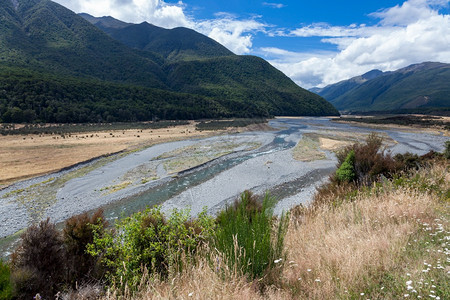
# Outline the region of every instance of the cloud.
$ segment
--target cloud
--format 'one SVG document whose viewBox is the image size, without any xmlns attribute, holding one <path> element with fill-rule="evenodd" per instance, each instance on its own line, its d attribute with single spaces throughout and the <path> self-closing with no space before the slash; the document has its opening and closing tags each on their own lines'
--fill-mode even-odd
<svg viewBox="0 0 450 300">
<path fill-rule="evenodd" d="M 267 6 L 274 8 L 278 8 L 279 9 L 285 7 L 286 7 L 286 5 L 281 3 L 275 3 L 263 2 L 262 5 Z"/>
<path fill-rule="evenodd" d="M 55 1 L 76 12 L 86 12 L 95 16 L 112 16 L 123 21 L 135 23 L 139 23 L 145 21 L 149 22 L 155 25 L 167 28 L 182 26 L 188 27 L 192 25 L 192 21 L 187 18 L 183 10 L 184 5 L 182 0 L 175 4 L 169 4 L 161 0 L 55 0 Z"/>
<path fill-rule="evenodd" d="M 284 53 L 280 51 L 276 53 L 266 48 L 261 49 L 267 56 L 271 57 L 270 62 L 285 73 L 301 86 L 308 88 L 315 86 L 323 86 L 361 74 L 373 69 L 379 69 L 384 71 L 398 69 L 414 63 L 426 61 L 437 61 L 450 63 L 450 15 L 439 13 L 439 8 L 448 6 L 449 1 L 433 0 L 409 0 L 400 5 L 373 13 L 372 17 L 380 20 L 375 26 L 358 25 L 354 24 L 347 26 L 333 26 L 326 24 L 313 24 L 282 33 L 286 36 L 301 38 L 302 37 L 323 37 L 321 42 L 335 44 L 339 50 L 333 53 L 316 52 L 310 53 Z M 300 58 L 294 62 L 295 56 Z"/>
<path fill-rule="evenodd" d="M 146 21 L 155 25 L 166 28 L 185 27 L 196 30 L 214 39 L 232 51 L 237 54 L 245 54 L 251 52 L 253 33 L 265 30 L 266 25 L 258 21 L 257 16 L 245 19 L 240 19 L 233 15 L 226 13 L 217 13 L 215 19 L 207 20 L 195 20 L 188 16 L 185 12 L 186 5 L 181 1 L 175 4 L 171 3 L 167 3 L 162 0 L 54 0 L 77 13 L 85 12 L 97 17 L 104 16 L 110 16 L 126 22 L 139 23 Z"/>
<path fill-rule="evenodd" d="M 251 52 L 252 42 L 252 34 L 256 32 L 264 32 L 267 25 L 260 22 L 255 18 L 240 20 L 233 15 L 221 13 L 222 14 L 217 14 L 218 18 L 211 20 L 207 20 L 199 22 L 195 25 L 195 29 L 224 45 L 236 54 L 245 54 Z"/>
</svg>

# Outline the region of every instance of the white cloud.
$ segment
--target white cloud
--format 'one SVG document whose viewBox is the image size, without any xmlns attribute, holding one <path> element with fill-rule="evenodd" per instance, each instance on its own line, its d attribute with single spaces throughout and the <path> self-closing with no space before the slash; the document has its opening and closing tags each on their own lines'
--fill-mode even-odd
<svg viewBox="0 0 450 300">
<path fill-rule="evenodd" d="M 265 30 L 266 25 L 256 20 L 255 18 L 243 20 L 237 20 L 234 16 L 227 14 L 219 14 L 217 19 L 211 20 L 207 20 L 199 22 L 195 25 L 195 29 L 204 34 L 224 45 L 236 54 L 245 54 L 251 52 L 252 42 L 252 33 Z"/>
<path fill-rule="evenodd" d="M 180 27 L 178 26 L 192 27 L 192 22 L 184 13 L 183 8 L 184 4 L 180 1 L 176 4 L 169 4 L 161 0 L 55 0 L 55 1 L 76 12 L 85 12 L 95 16 L 112 16 L 123 21 L 135 23 L 146 21 L 155 25 L 167 28 Z"/>
<path fill-rule="evenodd" d="M 164 28 L 185 27 L 196 30 L 214 39 L 232 51 L 237 54 L 245 54 L 250 52 L 252 47 L 252 37 L 255 32 L 264 31 L 266 25 L 258 21 L 256 16 L 248 19 L 239 19 L 235 16 L 225 13 L 220 13 L 216 14 L 216 18 L 211 20 L 194 20 L 185 14 L 185 4 L 181 1 L 175 4 L 167 3 L 162 0 L 54 0 L 77 13 L 84 12 L 97 17 L 104 16 L 111 16 L 120 20 L 133 23 L 139 23 L 145 21 Z"/>
<path fill-rule="evenodd" d="M 286 7 L 286 5 L 281 3 L 277 3 L 263 2 L 262 5 L 267 6 L 274 8 L 278 8 L 279 9 L 285 7 Z"/>
<path fill-rule="evenodd" d="M 314 86 L 322 86 L 359 75 L 373 69 L 394 70 L 415 63 L 426 61 L 437 61 L 450 63 L 450 15 L 439 13 L 438 8 L 447 6 L 450 1 L 434 0 L 410 0 L 400 5 L 371 14 L 374 17 L 379 18 L 379 23 L 373 26 L 357 25 L 353 24 L 345 27 L 322 24 L 314 24 L 283 33 L 287 36 L 306 37 L 323 37 L 322 42 L 336 44 L 339 51 L 332 53 L 299 53 L 295 55 L 291 53 L 273 52 L 266 48 L 261 50 L 272 58 L 270 62 L 285 73 L 300 85 L 307 88 Z M 296 55 L 301 58 L 294 62 L 293 59 Z"/>
</svg>

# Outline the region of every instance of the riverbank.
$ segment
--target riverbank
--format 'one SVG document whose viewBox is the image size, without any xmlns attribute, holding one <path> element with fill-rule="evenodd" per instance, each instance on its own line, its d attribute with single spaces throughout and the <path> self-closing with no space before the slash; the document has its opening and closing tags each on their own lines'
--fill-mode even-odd
<svg viewBox="0 0 450 300">
<path fill-rule="evenodd" d="M 0 136 L 0 180 L 0 188 L 5 187 L 15 182 L 26 179 L 51 173 L 97 158 L 111 155 L 116 153 L 133 151 L 149 147 L 156 144 L 165 143 L 173 141 L 204 137 L 227 133 L 234 129 L 208 130 L 200 131 L 195 128 L 198 123 L 191 120 L 188 124 L 146 129 L 115 129 L 104 131 L 96 131 L 70 132 L 61 134 L 47 133 L 35 133 L 8 135 Z"/>
<path fill-rule="evenodd" d="M 379 129 L 393 129 L 412 132 L 422 131 L 445 136 L 450 137 L 450 117 L 446 116 L 415 115 L 394 115 L 390 116 L 366 115 L 362 116 L 354 115 L 342 115 L 341 117 L 331 118 L 335 122 L 370 128 Z"/>
<path fill-rule="evenodd" d="M 362 141 L 369 133 L 374 131 L 391 142 L 386 145 L 395 152 L 408 151 L 423 154 L 431 150 L 442 151 L 446 137 L 422 133 L 375 130 L 334 123 L 326 118 L 277 118 L 267 124 L 276 130 L 246 132 L 227 134 L 205 138 L 190 138 L 186 140 L 159 144 L 136 151 L 126 152 L 110 157 L 106 157 L 63 171 L 20 182 L 0 191 L 0 237 L 9 236 L 33 223 L 48 217 L 54 222 L 61 222 L 76 214 L 102 207 L 111 219 L 132 213 L 149 205 L 162 204 L 165 212 L 172 209 L 190 207 L 193 215 L 206 206 L 213 213 L 233 201 L 245 188 L 261 195 L 268 190 L 279 200 L 276 212 L 286 211 L 296 204 L 309 202 L 315 189 L 334 169 L 336 162 L 333 151 L 352 142 Z M 293 151 L 305 137 L 317 138 L 318 143 L 306 144 L 310 151 L 321 153 L 320 157 L 311 160 L 294 157 Z M 257 125 L 255 129 L 267 128 L 267 125 Z"/>
</svg>

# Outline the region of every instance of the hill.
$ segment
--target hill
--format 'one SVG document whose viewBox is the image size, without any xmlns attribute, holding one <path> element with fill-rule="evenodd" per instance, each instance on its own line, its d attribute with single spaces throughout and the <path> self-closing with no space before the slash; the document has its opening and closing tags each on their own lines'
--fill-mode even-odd
<svg viewBox="0 0 450 300">
<path fill-rule="evenodd" d="M 384 112 L 416 112 L 437 109 L 445 107 L 450 107 L 450 75 L 450 64 L 431 62 L 423 62 L 425 63 L 411 65 L 393 72 L 383 72 L 375 70 L 360 76 L 343 81 L 337 83 L 315 91 L 333 104 L 337 108 L 342 111 L 365 112 L 373 111 Z"/>
<path fill-rule="evenodd" d="M 180 27 L 172 29 L 166 29 L 144 22 L 140 24 L 131 24 L 122 22 L 111 17 L 106 17 L 96 18 L 86 14 L 79 14 L 84 18 L 112 37 L 128 46 L 133 48 L 155 52 L 160 54 L 169 60 L 189 60 L 210 57 L 229 56 L 234 54 L 217 42 L 191 29 Z"/>
<path fill-rule="evenodd" d="M 209 42 L 221 49 L 224 56 L 211 58 L 208 53 L 196 50 L 197 41 L 190 44 L 180 42 L 182 46 L 170 52 L 170 42 L 166 45 L 161 37 L 159 43 L 167 48 L 154 52 L 146 48 L 134 49 L 112 38 L 86 20 L 60 5 L 48 0 L 0 0 L 0 87 L 0 122 L 90 122 L 113 121 L 139 121 L 159 119 L 186 119 L 236 117 L 266 117 L 278 114 L 301 115 L 333 115 L 338 113 L 326 100 L 299 87 L 288 78 L 261 59 L 243 56 L 236 56 L 215 42 Z M 105 16 L 96 22 L 101 26 L 118 29 L 134 26 Z M 208 60 L 217 65 L 214 69 L 215 74 L 207 67 L 203 68 L 187 67 L 189 63 L 209 65 Z M 258 65 L 264 65 L 266 74 L 246 72 L 245 68 L 256 70 Z M 229 63 L 234 60 L 247 61 L 244 65 Z M 181 58 L 190 56 L 191 61 L 170 59 L 176 57 Z M 175 40 L 172 34 L 176 30 L 168 32 L 169 39 Z M 216 81 L 207 80 L 217 74 Z M 199 41 L 210 39 L 202 35 Z M 218 65 L 214 60 L 224 58 Z M 144 23 L 142 28 L 153 27 Z M 257 100 L 253 93 L 259 93 Z M 242 74 L 246 74 L 246 79 L 242 79 Z"/>
</svg>

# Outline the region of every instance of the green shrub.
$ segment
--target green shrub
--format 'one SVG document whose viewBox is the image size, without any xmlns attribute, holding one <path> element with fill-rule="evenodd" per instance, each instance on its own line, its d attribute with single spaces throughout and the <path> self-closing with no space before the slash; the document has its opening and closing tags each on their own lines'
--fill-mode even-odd
<svg viewBox="0 0 450 300">
<path fill-rule="evenodd" d="M 78 285 L 92 281 L 94 279 L 101 279 L 103 272 L 98 263 L 98 259 L 87 253 L 87 245 L 93 243 L 94 237 L 94 229 L 92 225 L 100 225 L 104 229 L 107 225 L 102 210 L 98 210 L 91 216 L 87 213 L 85 213 L 72 217 L 66 221 L 62 234 L 67 256 L 66 264 L 68 269 L 67 281 L 74 288 Z"/>
<path fill-rule="evenodd" d="M 0 261 L 0 300 L 7 300 L 12 298 L 12 288 L 10 276 L 10 269 L 8 265 L 1 260 Z"/>
<path fill-rule="evenodd" d="M 237 270 L 247 275 L 252 279 L 261 277 L 269 271 L 277 264 L 273 262 L 283 258 L 283 251 L 284 237 L 287 229 L 288 221 L 288 217 L 284 215 L 279 219 L 277 230 L 273 232 L 274 220 L 272 216 L 272 210 L 274 202 L 267 194 L 265 197 L 261 206 L 251 192 L 247 191 L 241 195 L 240 200 L 235 202 L 234 206 L 228 207 L 218 215 L 217 219 L 218 225 L 215 236 L 215 248 L 225 255 L 226 262 L 229 268 Z"/>
<path fill-rule="evenodd" d="M 21 242 L 19 246 L 12 255 L 11 265 L 14 290 L 15 296 L 21 299 L 30 299 L 38 293 L 43 297 L 49 299 L 54 297 L 63 281 L 65 273 L 65 259 L 64 246 L 60 234 L 52 223 L 48 220 L 40 222 L 38 225 L 33 225 L 28 228 L 21 237 Z"/>
<path fill-rule="evenodd" d="M 113 284 L 133 289 L 141 282 L 145 267 L 149 273 L 157 273 L 165 278 L 172 268 L 181 268 L 180 262 L 182 255 L 192 256 L 203 242 L 207 241 L 212 234 L 214 225 L 213 219 L 207 216 L 205 210 L 195 219 L 189 219 L 189 210 L 174 211 L 167 220 L 158 206 L 135 214 L 118 222 L 115 230 L 103 233 L 103 224 L 94 224 L 94 238 L 93 243 L 88 245 L 88 252 L 92 255 L 100 258 L 101 262 L 107 269 L 107 279 Z"/>
<path fill-rule="evenodd" d="M 353 150 L 355 155 L 354 162 L 354 166 L 355 180 L 358 185 L 369 185 L 378 180 L 380 176 L 391 178 L 394 173 L 400 170 L 402 166 L 397 163 L 391 156 L 389 153 L 385 153 L 381 148 L 382 144 L 382 139 L 374 133 L 371 133 L 363 144 L 357 143 L 345 148 L 337 154 L 338 161 L 338 165 L 342 165 L 346 159 L 349 153 Z"/>
<path fill-rule="evenodd" d="M 336 178 L 341 182 L 349 182 L 353 181 L 356 177 L 354 165 L 355 161 L 355 154 L 354 150 L 351 150 L 348 154 L 346 158 L 339 168 L 337 169 L 336 174 Z"/>
<path fill-rule="evenodd" d="M 450 141 L 446 141 L 445 143 L 445 147 L 444 154 L 445 158 L 450 159 Z"/>
</svg>

